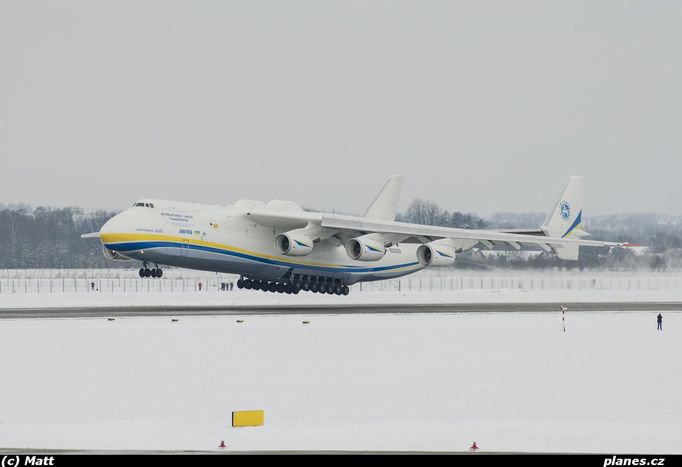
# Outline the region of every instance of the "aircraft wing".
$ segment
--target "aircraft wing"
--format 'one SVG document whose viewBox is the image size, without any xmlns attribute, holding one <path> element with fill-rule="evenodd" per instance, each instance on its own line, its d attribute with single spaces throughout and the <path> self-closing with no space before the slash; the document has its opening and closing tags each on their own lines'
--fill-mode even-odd
<svg viewBox="0 0 682 467">
<path fill-rule="evenodd" d="M 624 246 L 628 244 L 569 238 L 550 237 L 542 235 L 541 231 L 523 231 L 513 233 L 489 230 L 477 230 L 432 226 L 334 214 L 313 213 L 304 211 L 295 213 L 261 210 L 245 212 L 257 222 L 272 227 L 289 227 L 296 222 L 301 228 L 312 225 L 320 227 L 330 233 L 335 232 L 346 238 L 352 236 L 370 234 L 382 234 L 383 238 L 387 239 L 387 243 L 395 243 L 398 238 L 402 241 L 415 241 L 421 243 L 428 243 L 438 239 L 474 240 L 490 247 L 494 244 L 507 244 L 518 250 L 522 244 L 539 246 L 547 251 L 563 247 L 590 246 Z"/>
<path fill-rule="evenodd" d="M 544 236 L 545 232 L 540 229 L 535 229 L 530 228 L 526 229 L 484 229 L 489 231 L 507 233 L 527 235 L 531 235 Z"/>
<path fill-rule="evenodd" d="M 541 236 L 524 233 L 510 233 L 486 230 L 474 230 L 423 225 L 355 217 L 332 214 L 323 214 L 321 221 L 321 227 L 332 229 L 357 231 L 369 233 L 392 234 L 418 238 L 424 243 L 444 238 L 467 240 L 476 240 L 483 243 L 489 242 L 494 243 L 498 242 L 512 245 L 515 249 L 519 244 L 529 244 L 548 247 L 557 246 L 624 246 L 625 244 L 620 243 Z"/>
<path fill-rule="evenodd" d="M 562 195 L 540 228 L 532 229 L 490 230 L 475 230 L 415 224 L 394 221 L 398 198 L 403 176 L 395 175 L 390 178 L 362 217 L 308 212 L 301 209 L 288 209 L 286 204 L 276 203 L 272 206 L 261 203 L 243 204 L 243 212 L 257 223 L 285 232 L 301 235 L 314 242 L 328 240 L 338 245 L 343 244 L 349 245 L 351 240 L 364 236 L 366 241 L 379 242 L 385 247 L 401 243 L 428 243 L 436 241 L 446 244 L 457 254 L 479 243 L 490 249 L 496 246 L 505 246 L 518 250 L 524 245 L 534 245 L 548 252 L 553 251 L 561 260 L 578 260 L 580 246 L 626 246 L 630 244 L 587 240 L 582 239 L 587 233 L 582 228 L 582 195 L 584 180 L 579 176 L 570 177 Z"/>
</svg>

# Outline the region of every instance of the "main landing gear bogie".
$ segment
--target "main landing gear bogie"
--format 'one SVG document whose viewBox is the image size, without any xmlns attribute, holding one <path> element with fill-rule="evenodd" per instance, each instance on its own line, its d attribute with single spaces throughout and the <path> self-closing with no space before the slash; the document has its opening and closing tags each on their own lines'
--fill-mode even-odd
<svg viewBox="0 0 682 467">
<path fill-rule="evenodd" d="M 142 278 L 161 278 L 163 275 L 163 270 L 157 266 L 151 269 L 149 269 L 145 263 L 142 268 L 139 269 L 139 276 Z"/>
<path fill-rule="evenodd" d="M 329 281 L 323 278 L 307 277 L 298 277 L 277 282 L 271 281 L 263 281 L 241 277 L 237 282 L 237 289 L 256 290 L 261 290 L 267 292 L 275 293 L 297 294 L 301 291 L 309 291 L 315 293 L 323 293 L 339 295 L 349 295 L 349 287 L 343 283 Z"/>
<path fill-rule="evenodd" d="M 251 290 L 261 290 L 267 292 L 275 293 L 297 294 L 300 292 L 300 288 L 296 288 L 292 283 L 284 282 L 271 282 L 240 278 L 237 282 L 237 288 Z"/>
</svg>

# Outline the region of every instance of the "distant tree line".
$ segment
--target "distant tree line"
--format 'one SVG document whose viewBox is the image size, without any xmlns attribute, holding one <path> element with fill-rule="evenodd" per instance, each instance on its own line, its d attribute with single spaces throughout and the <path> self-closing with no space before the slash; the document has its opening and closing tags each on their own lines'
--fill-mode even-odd
<svg viewBox="0 0 682 467">
<path fill-rule="evenodd" d="M 120 262 L 109 261 L 103 256 L 100 243 L 95 239 L 81 239 L 79 234 L 97 231 L 115 213 L 106 211 L 85 212 L 78 208 L 57 208 L 39 207 L 34 209 L 24 205 L 7 207 L 0 209 L 0 268 L 20 269 L 27 268 L 93 268 L 122 266 Z"/>
<path fill-rule="evenodd" d="M 401 213 L 396 216 L 398 221 L 420 224 L 472 229 L 483 229 L 488 227 L 488 222 L 474 214 L 457 212 L 451 212 L 442 208 L 435 203 L 430 201 L 419 199 L 415 199 L 411 203 L 405 213 Z"/>
<path fill-rule="evenodd" d="M 534 255 L 525 255 L 512 251 L 507 254 L 492 257 L 481 254 L 482 248 L 460 254 L 456 263 L 457 268 L 508 268 L 531 269 L 563 268 L 630 270 L 645 268 L 653 270 L 682 269 L 682 217 L 665 216 L 654 214 L 623 214 L 607 216 L 596 216 L 585 220 L 585 228 L 596 239 L 611 241 L 636 243 L 650 247 L 645 252 L 632 249 L 582 248 L 579 261 L 560 261 L 555 255 L 539 252 Z M 81 239 L 80 234 L 96 231 L 117 212 L 100 210 L 94 212 L 76 208 L 31 207 L 27 205 L 0 205 L 0 268 L 71 268 L 130 267 L 131 263 L 110 261 L 102 255 L 100 243 L 95 239 Z M 538 228 L 547 215 L 540 213 L 498 213 L 486 219 L 474 214 L 447 210 L 430 201 L 417 199 L 408 206 L 407 210 L 397 216 L 397 220 L 421 224 L 473 229 L 500 228 L 498 229 Z"/>
</svg>

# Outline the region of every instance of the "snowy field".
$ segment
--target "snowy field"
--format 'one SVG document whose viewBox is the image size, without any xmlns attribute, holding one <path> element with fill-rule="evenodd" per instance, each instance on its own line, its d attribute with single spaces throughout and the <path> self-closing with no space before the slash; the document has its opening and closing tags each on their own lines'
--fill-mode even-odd
<svg viewBox="0 0 682 467">
<path fill-rule="evenodd" d="M 655 313 L 567 313 L 566 333 L 562 333 L 560 313 L 523 313 L 325 316 L 182 317 L 177 323 L 168 318 L 0 320 L 0 354 L 2 358 L 2 396 L 0 400 L 0 448 L 186 449 L 215 450 L 222 439 L 231 450 L 311 449 L 348 450 L 466 450 L 475 440 L 483 451 L 508 451 L 682 453 L 682 377 L 678 361 L 682 351 L 682 313 L 664 313 L 664 332 L 655 331 Z M 231 410 L 265 409 L 266 425 L 258 428 L 230 428 Z"/>
</svg>

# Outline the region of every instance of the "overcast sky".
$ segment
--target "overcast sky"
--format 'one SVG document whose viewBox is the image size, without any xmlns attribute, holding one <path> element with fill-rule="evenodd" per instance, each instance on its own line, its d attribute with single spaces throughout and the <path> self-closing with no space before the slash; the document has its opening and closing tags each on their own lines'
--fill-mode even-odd
<svg viewBox="0 0 682 467">
<path fill-rule="evenodd" d="M 489 214 L 498 211 L 546 211 L 553 205 L 569 175 L 586 176 L 586 212 L 594 214 L 642 211 L 682 214 L 682 2 L 678 1 L 318 1 L 16 1 L 0 0 L 0 203 L 23 202 L 40 205 L 122 208 L 139 198 L 154 197 L 226 204 L 242 199 L 289 199 L 310 206 L 361 213 L 390 174 L 406 174 L 401 209 L 416 196 L 435 201 L 447 208 Z"/>
</svg>

